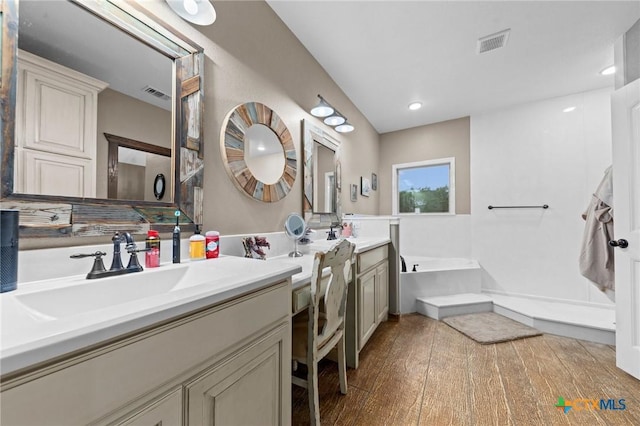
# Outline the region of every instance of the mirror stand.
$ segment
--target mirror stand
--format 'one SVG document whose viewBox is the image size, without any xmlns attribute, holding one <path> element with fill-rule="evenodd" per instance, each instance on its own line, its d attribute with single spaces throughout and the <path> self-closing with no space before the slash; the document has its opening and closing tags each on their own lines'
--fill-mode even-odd
<svg viewBox="0 0 640 426">
<path fill-rule="evenodd" d="M 290 252 L 288 256 L 291 257 L 301 257 L 304 255 L 299 251 L 298 250 L 298 239 L 294 239 L 294 251 Z"/>
<path fill-rule="evenodd" d="M 289 257 L 302 257 L 303 255 L 298 249 L 298 241 L 304 237 L 307 230 L 307 227 L 304 220 L 301 215 L 295 213 L 291 213 L 287 218 L 284 225 L 285 233 L 288 237 L 294 241 L 294 251 L 289 253 Z"/>
</svg>

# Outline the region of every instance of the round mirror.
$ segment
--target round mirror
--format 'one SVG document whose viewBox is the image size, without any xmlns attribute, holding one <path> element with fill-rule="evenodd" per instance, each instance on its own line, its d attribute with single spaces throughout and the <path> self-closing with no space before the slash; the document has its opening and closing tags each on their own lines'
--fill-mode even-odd
<svg viewBox="0 0 640 426">
<path fill-rule="evenodd" d="M 262 124 L 253 124 L 246 132 L 244 136 L 245 152 L 245 161 L 248 168 L 257 179 L 267 184 L 274 184 L 281 178 L 285 165 L 285 159 L 283 147 L 280 142 L 276 134 L 268 127 Z"/>
<path fill-rule="evenodd" d="M 289 253 L 289 257 L 301 257 L 302 253 L 297 249 L 297 245 L 298 241 L 304 237 L 306 230 L 306 224 L 302 216 L 296 213 L 290 213 L 285 222 L 285 234 L 290 238 L 294 240 L 294 251 Z"/>
<path fill-rule="evenodd" d="M 263 104 L 255 102 L 250 102 L 238 106 L 231 111 L 225 119 L 221 134 L 221 151 L 226 170 L 235 185 L 245 194 L 255 199 L 265 202 L 277 202 L 286 196 L 291 190 L 297 174 L 297 158 L 294 143 L 290 132 L 280 117 L 272 110 Z M 279 149 L 275 148 L 275 140 L 279 145 Z M 261 141 L 265 150 L 261 151 Z M 259 158 L 262 152 L 265 158 Z"/>
<path fill-rule="evenodd" d="M 286 235 L 290 238 L 295 240 L 299 240 L 303 237 L 306 230 L 306 225 L 304 219 L 299 214 L 295 213 L 291 213 L 287 218 L 285 222 L 285 227 Z"/>
</svg>

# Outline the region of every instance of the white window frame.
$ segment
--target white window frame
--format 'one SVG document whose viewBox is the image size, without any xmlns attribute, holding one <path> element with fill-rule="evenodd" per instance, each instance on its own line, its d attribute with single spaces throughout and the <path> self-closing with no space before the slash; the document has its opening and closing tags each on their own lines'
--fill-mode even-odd
<svg viewBox="0 0 640 426">
<path fill-rule="evenodd" d="M 399 213 L 398 184 L 398 171 L 404 169 L 416 168 L 428 166 L 449 165 L 449 212 L 430 212 L 418 213 L 421 215 L 454 215 L 456 210 L 455 209 L 455 157 L 443 158 L 416 162 L 396 164 L 392 165 L 392 215 L 416 215 L 416 213 Z"/>
</svg>

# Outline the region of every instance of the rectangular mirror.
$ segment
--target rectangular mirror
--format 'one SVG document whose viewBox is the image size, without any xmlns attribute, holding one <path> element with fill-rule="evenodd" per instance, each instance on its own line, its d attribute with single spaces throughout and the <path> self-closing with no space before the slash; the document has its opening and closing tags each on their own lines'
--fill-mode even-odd
<svg viewBox="0 0 640 426">
<path fill-rule="evenodd" d="M 309 220 L 313 217 L 314 222 L 318 221 L 330 223 L 338 221 L 340 212 L 340 164 L 337 153 L 339 146 L 338 141 L 332 138 L 318 127 L 314 126 L 307 120 L 303 120 L 304 168 L 304 186 L 303 209 L 305 220 Z"/>
<path fill-rule="evenodd" d="M 13 57 L 13 80 L 1 89 L 11 101 L 8 109 L 2 111 L 5 125 L 3 146 L 2 199 L 4 207 L 24 206 L 25 212 L 42 204 L 59 203 L 63 210 L 73 210 L 87 204 L 100 204 L 106 216 L 111 208 L 115 223 L 130 214 L 124 206 L 131 206 L 140 217 L 133 215 L 124 221 L 155 223 L 164 223 L 164 210 L 181 209 L 186 220 L 201 221 L 201 201 L 203 177 L 202 148 L 202 79 L 204 66 L 202 48 L 151 17 L 138 5 L 131 2 L 54 0 L 50 1 L 16 1 L 19 18 L 18 31 L 2 38 L 2 58 Z M 134 159 L 114 170 L 113 151 L 105 134 L 110 134 L 139 143 L 125 147 L 141 153 L 131 153 L 131 158 L 147 157 L 147 152 L 159 153 L 170 160 L 161 166 L 166 179 L 166 190 L 161 199 L 154 197 L 155 166 L 152 178 Z M 72 221 L 73 215 L 69 215 L 70 224 L 52 223 L 52 234 L 83 235 Z M 21 237 L 30 226 L 21 216 Z M 120 168 L 124 174 L 120 183 Z"/>
</svg>

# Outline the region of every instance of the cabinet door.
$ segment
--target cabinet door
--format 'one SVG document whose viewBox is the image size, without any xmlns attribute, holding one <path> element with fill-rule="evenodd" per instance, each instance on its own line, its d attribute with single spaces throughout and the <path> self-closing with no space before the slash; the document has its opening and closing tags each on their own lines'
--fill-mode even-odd
<svg viewBox="0 0 640 426">
<path fill-rule="evenodd" d="M 33 150 L 19 149 L 18 158 L 24 159 L 20 167 L 18 185 L 20 189 L 29 194 L 42 194 L 60 196 L 85 197 L 95 197 L 94 166 L 93 161 L 85 159 Z"/>
<path fill-rule="evenodd" d="M 188 406 L 187 424 L 200 425 L 278 425 L 290 423 L 290 351 L 289 338 L 290 328 L 288 323 L 278 328 L 277 331 L 252 343 L 216 365 L 187 386 Z"/>
<path fill-rule="evenodd" d="M 387 320 L 388 310 L 388 263 L 384 263 L 376 268 L 376 305 L 377 323 Z"/>
<path fill-rule="evenodd" d="M 377 318 L 375 298 L 376 288 L 376 270 L 374 269 L 358 277 L 357 281 L 358 299 L 358 346 L 359 350 L 363 348 L 369 338 L 375 330 Z"/>
</svg>

